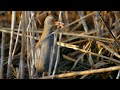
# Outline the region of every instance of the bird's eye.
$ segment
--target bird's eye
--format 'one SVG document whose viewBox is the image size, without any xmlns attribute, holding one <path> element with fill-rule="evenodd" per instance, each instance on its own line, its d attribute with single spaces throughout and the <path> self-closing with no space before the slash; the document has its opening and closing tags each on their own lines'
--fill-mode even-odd
<svg viewBox="0 0 120 90">
<path fill-rule="evenodd" d="M 54 23 L 58 20 L 55 19 L 53 18 L 50 20 Z"/>
</svg>

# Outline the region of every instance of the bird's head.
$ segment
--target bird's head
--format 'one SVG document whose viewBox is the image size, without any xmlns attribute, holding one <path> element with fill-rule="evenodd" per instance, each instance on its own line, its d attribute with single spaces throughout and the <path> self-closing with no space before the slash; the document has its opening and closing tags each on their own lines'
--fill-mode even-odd
<svg viewBox="0 0 120 90">
<path fill-rule="evenodd" d="M 58 26 L 62 28 L 64 28 L 64 24 L 61 22 L 57 21 L 57 18 L 54 16 L 50 15 L 48 16 L 47 16 L 45 20 L 44 25 L 48 27 Z"/>
</svg>

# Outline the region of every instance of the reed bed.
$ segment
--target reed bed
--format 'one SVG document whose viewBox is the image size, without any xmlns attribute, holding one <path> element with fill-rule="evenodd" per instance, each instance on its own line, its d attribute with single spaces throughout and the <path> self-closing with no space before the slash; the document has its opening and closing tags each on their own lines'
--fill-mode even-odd
<svg viewBox="0 0 120 90">
<path fill-rule="evenodd" d="M 118 11 L 0 11 L 0 79 L 119 79 L 120 71 L 120 35 L 120 12 Z M 61 29 L 58 26 L 54 32 L 56 41 L 54 45 L 58 46 L 56 62 L 52 73 L 51 68 L 49 68 L 48 75 L 41 76 L 37 76 L 36 74 L 36 70 L 34 66 L 35 64 L 35 48 L 36 42 L 38 45 L 42 44 L 38 42 L 43 31 L 44 22 L 45 18 L 50 14 L 55 15 L 58 19 L 60 21 L 65 24 L 65 28 Z M 45 37 L 47 38 L 48 36 L 48 39 L 50 35 Z M 53 54 L 54 52 L 50 53 Z"/>
</svg>

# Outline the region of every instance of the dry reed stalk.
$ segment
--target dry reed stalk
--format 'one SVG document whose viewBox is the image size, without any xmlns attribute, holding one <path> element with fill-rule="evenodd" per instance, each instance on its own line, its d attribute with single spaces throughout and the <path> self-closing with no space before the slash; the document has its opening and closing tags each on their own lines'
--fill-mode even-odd
<svg viewBox="0 0 120 90">
<path fill-rule="evenodd" d="M 120 28 L 119 17 L 118 19 L 117 12 L 116 11 L 112 12 L 114 13 L 116 19 L 116 23 L 117 23 L 119 28 Z M 119 34 L 117 37 L 117 40 L 120 36 Z"/>
<path fill-rule="evenodd" d="M 96 11 L 95 24 L 96 24 L 97 36 L 100 36 L 102 32 L 101 32 L 100 28 L 99 17 L 99 11 Z"/>
<path fill-rule="evenodd" d="M 111 53 L 117 57 L 120 58 L 120 55 L 108 46 L 103 43 L 99 41 L 96 41 L 96 43 L 102 46 Z"/>
<path fill-rule="evenodd" d="M 84 75 L 79 79 L 83 79 L 89 75 Z"/>
<path fill-rule="evenodd" d="M 68 56 L 63 54 L 63 56 L 62 54 L 63 58 L 69 61 L 73 62 L 77 61 L 75 59 L 68 57 Z"/>
<path fill-rule="evenodd" d="M 69 24 L 69 17 L 68 19 L 69 15 L 68 17 L 68 11 L 64 11 L 65 17 L 64 24 L 67 25 Z M 68 26 L 66 31 L 69 31 L 70 29 Z M 64 18 L 64 17 L 63 16 L 63 18 Z"/>
<path fill-rule="evenodd" d="M 93 12 L 87 15 L 82 17 L 83 18 L 78 19 L 67 25 L 64 27 L 66 28 L 80 21 L 81 20 L 86 18 L 95 14 L 95 12 Z"/>
<path fill-rule="evenodd" d="M 49 65 L 48 76 L 50 76 L 52 68 L 52 64 L 54 57 L 53 57 L 56 52 L 55 53 L 56 49 L 55 51 L 57 39 L 58 34 L 58 30 L 56 30 L 56 32 L 54 32 L 54 44 L 52 49 L 50 50 L 53 52 L 51 52 Z M 62 21 L 62 12 L 64 11 L 60 11 L 58 21 Z M 58 29 L 59 27 L 56 28 Z"/>
<path fill-rule="evenodd" d="M 97 40 L 101 39 L 104 40 L 108 40 L 112 41 L 114 40 L 109 38 L 97 37 L 93 36 L 83 35 L 71 33 L 63 33 L 63 35 L 71 35 L 83 37 L 90 38 L 99 39 Z M 37 39 L 39 38 L 34 38 Z M 118 60 L 117 62 L 119 63 Z M 68 46 L 68 48 L 69 48 L 69 47 Z M 98 56 L 99 56 L 99 55 L 98 54 Z M 114 60 L 114 59 L 113 58 L 113 60 Z"/>
<path fill-rule="evenodd" d="M 52 76 L 54 77 L 56 70 L 60 57 L 60 46 L 61 45 L 58 45 L 57 55 L 55 64 Z M 60 33 L 59 40 L 59 44 L 60 44 L 61 43 L 62 33 Z"/>
<path fill-rule="evenodd" d="M 119 17 L 118 19 L 117 12 L 115 11 L 113 11 L 114 14 L 116 19 L 116 24 L 117 22 L 118 26 L 116 26 L 120 28 Z M 120 75 L 120 71 L 119 69 L 116 79 L 119 79 Z M 120 36 L 119 34 L 116 39 L 118 39 Z"/>
<path fill-rule="evenodd" d="M 31 21 L 32 24 L 31 28 L 33 28 L 31 30 L 33 31 L 29 34 L 34 38 L 30 38 L 30 46 L 32 53 L 31 51 L 32 57 L 31 61 L 32 59 L 31 64 L 31 78 L 33 79 L 34 78 L 34 74 L 35 70 L 34 71 L 35 59 L 35 54 L 34 47 L 35 43 L 34 39 L 35 41 L 34 37 L 35 35 L 34 30 L 35 26 L 34 26 L 34 20 L 33 15 L 34 17 L 34 12 L 31 12 L 31 20 L 32 22 L 33 21 L 32 23 Z"/>
<path fill-rule="evenodd" d="M 115 20 L 117 21 L 113 23 L 112 26 L 115 26 L 116 26 L 116 25 L 120 20 L 119 18 L 118 20 Z M 119 27 L 117 27 L 117 28 L 118 28 Z M 115 28 L 116 28 L 116 27 L 115 27 Z"/>
<path fill-rule="evenodd" d="M 37 28 L 37 32 L 36 30 L 33 32 L 38 33 L 42 33 L 43 32 L 43 28 Z M 4 27 L 0 27 L 0 29 L 10 31 L 12 30 L 9 28 Z M 89 31 L 88 34 L 92 34 L 96 33 L 95 29 L 93 29 Z M 83 31 L 76 31 L 74 32 L 81 33 L 85 34 L 85 32 Z M 13 30 L 16 32 L 19 30 L 16 28 Z M 120 29 L 120 28 L 113 29 L 111 30 L 113 31 L 117 31 L 115 30 L 118 29 Z M 21 27 L 20 31 L 21 33 L 22 29 Z M 28 31 L 31 32 L 31 30 Z M 2 32 L 2 31 L 1 30 L 1 32 Z M 63 32 L 64 32 L 64 31 L 63 30 Z"/>
<path fill-rule="evenodd" d="M 41 26 L 41 20 L 40 22 L 39 17 L 42 17 L 45 13 L 46 15 L 47 11 L 45 11 L 39 15 L 38 13 L 37 16 L 33 19 L 37 19 L 38 22 Z"/>
<path fill-rule="evenodd" d="M 103 54 L 103 50 L 102 52 L 103 48 L 104 47 L 102 47 L 98 44 L 97 43 L 98 47 L 98 53 L 99 55 Z M 100 57 L 97 57 L 96 60 L 98 63 L 100 59 Z"/>
<path fill-rule="evenodd" d="M 30 43 L 30 40 L 29 40 L 30 38 L 28 37 L 29 36 L 29 27 L 31 26 L 29 24 L 30 24 L 30 21 L 29 22 L 28 26 L 27 26 L 26 32 L 27 32 L 27 66 L 28 66 L 28 75 L 29 75 L 29 77 L 31 79 L 31 68 L 30 68 L 30 58 L 29 58 L 29 52 L 30 52 L 30 44 L 29 43 Z M 30 18 L 30 16 L 28 18 Z M 29 19 L 30 20 L 30 19 Z M 31 30 L 30 31 L 31 31 Z"/>
<path fill-rule="evenodd" d="M 89 55 L 88 60 L 90 65 L 92 69 L 95 68 L 95 65 L 91 54 L 89 52 Z M 91 52 L 91 48 L 89 51 Z"/>
<path fill-rule="evenodd" d="M 81 34 L 74 33 L 68 32 L 70 33 L 66 32 L 63 32 L 63 36 L 64 35 L 76 36 L 76 38 L 72 38 L 74 39 L 70 38 L 72 39 L 70 40 L 77 39 L 77 37 L 86 38 L 89 38 L 99 40 L 105 40 L 106 42 L 106 40 L 110 41 L 114 41 L 114 39 L 101 37 L 93 36 Z M 6 33 L 12 33 L 9 31 L 5 30 L 1 29 L 3 30 L 0 30 L 1 31 L 5 32 Z M 30 35 L 28 35 L 28 37 L 32 38 L 34 37 L 30 37 Z M 37 37 L 36 37 L 33 38 L 39 40 L 38 39 Z M 18 33 L 14 32 L 15 35 L 18 35 L 16 34 Z M 19 35 L 22 36 L 21 32 Z M 27 35 L 25 35 L 26 36 L 27 38 Z M 120 40 L 116 40 L 119 41 L 120 41 Z M 41 31 L 41 33 L 42 33 L 42 32 Z M 52 34 L 53 34 L 53 33 L 52 32 Z M 68 41 L 69 41 L 69 40 L 68 39 Z M 65 42 L 66 42 L 66 41 L 65 40 Z"/>
<path fill-rule="evenodd" d="M 79 16 L 81 20 L 82 24 L 86 34 L 87 34 L 89 30 L 86 23 L 85 19 L 81 19 L 84 17 L 84 11 L 78 11 Z"/>
<path fill-rule="evenodd" d="M 71 29 L 71 32 L 75 31 L 78 27 L 79 28 L 82 23 L 79 21 L 77 25 Z"/>
<path fill-rule="evenodd" d="M 42 33 L 43 28 L 37 28 L 38 31 L 34 31 L 37 33 Z M 9 28 L 3 27 L 1 28 L 0 29 L 1 29 L 9 31 L 11 31 L 11 29 Z M 18 30 L 19 29 L 15 28 L 14 31 L 17 32 Z M 20 28 L 20 32 L 22 32 L 22 28 Z M 28 22 L 31 23 L 31 22 L 32 21 Z M 31 30 L 28 31 L 31 32 Z M 30 20 L 31 20 L 31 19 L 30 18 Z M 29 26 L 28 25 L 28 27 L 29 27 Z"/>
<path fill-rule="evenodd" d="M 5 57 L 4 59 L 4 63 L 3 65 L 4 67 L 7 63 L 8 65 L 8 60 L 7 62 L 8 58 L 9 57 Z M 16 59 L 20 57 L 20 53 L 16 55 L 14 55 L 13 59 Z"/>
<path fill-rule="evenodd" d="M 83 61 L 83 56 L 84 58 L 85 53 L 81 54 L 80 54 L 78 58 L 75 62 L 71 69 L 71 71 L 74 70 L 74 69 L 80 60 Z"/>
<path fill-rule="evenodd" d="M 100 61 L 95 64 L 94 65 L 96 69 L 101 67 L 102 66 L 109 64 L 108 63 L 101 60 L 102 61 Z"/>
<path fill-rule="evenodd" d="M 68 42 L 72 40 L 80 38 L 76 36 L 72 36 L 74 37 L 69 37 L 69 38 L 61 42 L 65 42 L 63 43 Z M 88 32 L 87 35 L 88 35 L 96 33 L 96 31 L 94 30 L 92 30 Z M 85 32 L 81 32 L 78 34 L 83 35 L 85 34 Z M 67 32 L 63 32 L 64 35 L 67 35 L 65 33 Z M 69 32 L 67 33 L 72 33 L 70 32 Z"/>
<path fill-rule="evenodd" d="M 101 37 L 95 36 L 86 35 L 82 34 L 73 33 L 69 32 L 68 34 L 68 32 L 64 32 L 63 35 L 65 35 L 75 36 L 83 38 L 88 38 L 98 40 L 105 40 L 106 42 L 106 40 L 110 41 L 114 41 L 114 39 Z M 119 39 L 118 41 L 120 41 Z"/>
<path fill-rule="evenodd" d="M 119 79 L 120 75 L 120 71 L 119 69 L 116 79 Z"/>
<path fill-rule="evenodd" d="M 25 67 L 24 69 L 25 62 L 24 61 L 25 57 L 24 59 L 25 53 L 25 34 L 26 24 L 25 17 L 26 11 L 22 11 L 22 18 L 23 16 L 22 21 L 22 26 L 23 30 L 22 31 L 22 35 L 21 48 L 20 60 L 19 67 L 19 77 L 18 75 L 19 79 L 24 79 L 25 74 L 24 71 Z"/>
<path fill-rule="evenodd" d="M 116 33 L 114 32 L 119 33 L 120 32 L 120 28 L 119 27 L 111 30 L 113 32 L 111 33 Z M 108 32 L 106 32 L 102 34 L 101 37 L 106 35 L 110 33 Z M 116 37 L 116 39 L 117 39 L 117 38 Z"/>
<path fill-rule="evenodd" d="M 3 73 L 4 67 L 3 69 L 4 64 L 3 66 L 4 62 L 3 64 L 4 60 L 4 51 L 5 47 L 4 49 L 5 41 L 5 34 L 6 33 L 2 32 L 2 37 L 1 48 L 1 52 L 0 65 L 0 79 L 3 79 Z"/>
<path fill-rule="evenodd" d="M 74 44 L 78 43 L 78 42 L 82 44 L 83 42 L 75 41 L 77 42 L 72 42 L 69 44 L 64 45 L 63 43 L 60 44 L 59 42 L 56 44 L 61 45 L 63 44 L 63 47 L 69 48 L 77 50 L 81 52 L 83 52 L 83 54 L 89 54 L 89 58 L 90 62 L 94 60 L 92 60 L 92 55 L 94 55 L 98 57 L 98 58 L 101 57 L 103 59 L 104 58 L 114 62 L 118 64 L 120 63 L 118 60 L 112 58 L 114 56 L 111 56 L 111 58 L 104 56 L 99 54 L 103 54 L 105 52 L 100 52 L 103 50 L 100 48 L 104 47 L 105 49 L 104 51 L 108 50 L 110 55 L 111 52 L 113 55 L 116 55 L 119 56 L 117 52 L 116 52 L 107 46 L 103 43 L 102 44 L 100 47 L 99 49 L 98 47 L 99 51 L 97 55 L 97 53 L 93 53 L 94 51 L 96 52 L 96 49 L 94 48 L 95 50 L 92 52 L 89 50 L 88 51 L 83 49 L 81 49 L 75 45 L 71 45 Z M 92 35 L 83 35 L 87 32 L 84 32 L 84 34 L 80 34 L 74 33 L 63 32 L 63 35 L 70 36 L 72 36 L 72 38 L 68 38 L 65 42 L 66 42 L 79 38 L 85 38 L 82 40 L 86 40 L 87 43 L 88 38 L 96 40 L 99 40 L 96 42 L 105 42 L 110 43 L 114 41 L 114 39 L 101 37 L 95 36 L 91 36 L 94 35 L 96 35 L 96 31 L 93 32 L 95 33 L 91 33 Z M 38 38 L 36 37 L 34 37 L 33 33 L 35 29 L 32 28 L 31 30 L 30 26 L 27 26 L 30 28 L 28 28 L 29 30 L 26 36 L 24 33 L 24 38 L 25 40 L 25 35 L 29 40 L 29 36 L 31 40 L 30 42 L 30 43 L 34 42 L 32 40 L 37 39 L 38 41 Z M 95 13 L 97 12 L 93 12 L 85 16 L 82 17 L 84 18 L 78 19 L 76 20 L 69 24 L 69 23 L 65 26 L 66 28 L 69 27 L 69 26 L 81 21 L 81 22 L 86 20 L 87 17 L 93 15 L 97 14 Z M 30 53 L 31 51 L 31 56 L 33 57 L 29 57 L 31 58 L 31 61 L 27 61 L 29 62 L 28 64 L 30 69 L 33 70 L 31 69 L 32 67 L 32 63 L 34 60 L 34 55 L 33 55 L 34 53 L 33 54 L 34 49 L 33 49 L 31 44 L 31 49 L 29 49 L 29 45 L 27 46 L 27 50 L 28 54 L 27 52 L 27 58 L 29 55 L 29 50 L 31 50 Z M 18 36 L 19 35 L 23 36 L 22 35 L 21 33 L 12 32 L 16 34 L 17 34 L 17 38 Z M 107 33 L 109 32 L 107 32 L 99 36 L 103 36 L 102 35 L 106 37 L 107 37 Z M 33 20 L 29 21 L 30 24 L 29 25 L 31 24 L 33 28 L 34 24 L 33 26 Z M 97 23 L 94 24 L 99 27 L 100 25 L 100 23 L 96 21 Z M 5 32 L 9 33 L 9 31 L 0 30 L 3 32 Z M 34 32 L 40 33 L 43 31 L 36 31 Z M 31 33 L 28 37 L 28 33 L 31 32 Z M 22 28 L 19 32 L 23 31 Z M 29 73 L 32 77 L 33 75 Z M 12 54 L 13 57 L 14 53 L 13 55 L 14 51 Z M 97 27 L 98 33 L 99 31 Z M 27 44 L 29 44 L 28 42 L 30 41 L 28 41 Z M 85 29 L 85 28 L 83 25 L 84 29 Z M 111 29 L 114 30 L 116 29 Z M 120 29 L 119 27 L 118 29 Z M 89 34 L 89 32 L 87 33 Z M 120 41 L 119 39 L 118 41 Z M 113 53 L 115 52 L 115 54 Z M 21 49 L 22 51 L 22 48 Z M 91 65 L 92 67 L 92 64 Z"/>
<path fill-rule="evenodd" d="M 120 63 L 120 61 L 119 61 L 115 59 L 111 58 L 101 55 L 99 55 L 99 54 L 88 51 L 84 50 L 85 49 L 80 49 L 77 45 L 73 45 L 65 43 L 62 43 L 61 41 L 61 46 L 64 47 L 69 48 L 80 51 L 80 52 L 89 53 L 96 56 L 110 60 L 117 63 Z M 59 43 L 56 44 L 59 45 Z"/>
<path fill-rule="evenodd" d="M 66 28 L 80 21 L 81 20 L 86 18 L 90 16 L 95 14 L 95 12 L 93 12 L 89 14 L 85 16 L 84 16 L 80 19 L 76 19 L 78 20 L 74 21 L 71 23 L 65 26 L 65 28 Z"/>
<path fill-rule="evenodd" d="M 10 30 L 12 29 L 8 28 L 1 28 L 0 31 L 3 32 L 1 31 L 8 33 L 10 33 Z M 120 30 L 120 28 L 116 28 L 111 30 L 113 33 Z M 43 28 L 39 28 L 41 29 L 37 29 L 39 30 L 34 32 L 38 33 L 42 33 Z M 93 34 L 97 32 L 94 30 L 92 30 L 87 33 L 89 34 Z M 108 30 L 107 32 L 103 33 L 101 36 L 101 37 L 107 35 L 105 34 L 109 34 Z M 67 33 L 72 33 L 70 32 L 63 32 L 64 35 L 67 35 Z M 18 31 L 18 29 L 14 29 L 14 31 Z M 82 30 L 81 33 L 81 34 L 85 34 L 85 32 L 82 33 Z M 23 29 L 20 29 L 20 33 L 22 30 Z M 31 32 L 31 30 L 28 31 Z M 16 32 L 13 33 L 16 34 Z M 76 36 L 76 38 L 77 38 L 77 37 Z M 66 41 L 65 40 L 65 42 L 66 42 Z"/>
<path fill-rule="evenodd" d="M 80 54 L 78 58 L 75 62 L 71 69 L 72 71 L 74 69 L 77 64 L 80 60 L 83 61 L 83 58 L 86 53 L 82 53 L 84 54 Z M 90 49 L 91 45 L 92 42 L 88 42 L 84 48 L 85 51 L 87 48 L 87 51 Z"/>
<path fill-rule="evenodd" d="M 115 11 L 113 11 L 114 15 L 115 15 L 116 21 L 120 29 L 119 17 L 118 19 L 117 12 Z"/>
<path fill-rule="evenodd" d="M 74 45 L 75 44 L 79 44 L 84 42 L 88 40 L 80 40 L 78 41 L 77 41 L 69 43 L 70 44 Z"/>
<path fill-rule="evenodd" d="M 107 29 L 115 41 L 116 39 L 116 38 L 113 33 L 112 33 L 110 28 L 109 27 L 105 22 L 105 21 L 101 15 L 99 13 L 100 18 L 105 26 L 106 26 Z"/>
<path fill-rule="evenodd" d="M 91 70 L 81 71 L 73 72 L 61 74 L 55 75 L 54 78 L 63 78 L 68 77 L 66 78 L 74 76 L 86 75 L 98 73 L 111 72 L 111 71 L 120 70 L 120 66 L 114 66 L 112 67 L 104 68 Z M 37 78 L 40 79 L 51 79 L 53 77 L 51 76 L 45 76 L 47 77 Z"/>
<path fill-rule="evenodd" d="M 17 31 L 17 35 L 14 48 L 13 50 L 12 57 L 13 58 L 17 45 L 19 36 L 21 24 L 22 20 L 21 22 L 22 18 L 22 13 L 21 16 L 18 29 Z"/>
<path fill-rule="evenodd" d="M 34 47 L 33 49 L 34 45 L 34 26 L 33 28 L 34 24 L 33 26 L 34 22 L 31 21 L 35 21 L 34 20 L 33 16 L 34 18 L 34 13 L 33 13 L 29 11 L 29 13 L 28 11 L 26 17 L 28 17 L 28 23 L 26 31 L 27 31 L 27 61 L 28 70 L 29 78 L 32 79 L 33 79 L 34 75 Z M 29 38 L 28 36 L 32 37 L 33 38 Z M 31 57 L 28 55 L 32 54 Z M 30 35 L 28 35 L 29 33 L 30 31 Z M 33 24 L 32 25 L 32 26 L 29 25 Z M 31 35 L 32 35 L 33 36 L 31 36 Z"/>
<path fill-rule="evenodd" d="M 12 74 L 15 76 L 15 79 L 18 79 L 18 73 L 19 73 L 16 67 L 16 70 L 11 63 Z"/>
<path fill-rule="evenodd" d="M 9 54 L 8 62 L 7 73 L 7 77 L 5 78 L 10 79 L 11 77 L 11 66 L 10 68 L 12 61 L 12 53 L 13 39 L 14 27 L 15 23 L 16 11 L 12 11 L 12 17 L 11 30 L 11 37 L 10 41 Z"/>
</svg>

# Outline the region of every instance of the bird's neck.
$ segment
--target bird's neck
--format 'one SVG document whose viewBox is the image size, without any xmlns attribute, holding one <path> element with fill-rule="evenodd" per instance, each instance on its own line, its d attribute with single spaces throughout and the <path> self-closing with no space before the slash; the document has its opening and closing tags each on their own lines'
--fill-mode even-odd
<svg viewBox="0 0 120 90">
<path fill-rule="evenodd" d="M 44 28 L 44 29 L 40 38 L 38 42 L 37 42 L 35 47 L 39 47 L 38 46 L 41 42 L 41 41 L 45 39 L 45 37 L 46 37 L 51 33 L 53 32 L 53 26 L 49 27 L 49 30 L 47 26 L 47 29 L 45 25 Z M 49 38 L 49 37 L 48 36 L 48 38 Z"/>
<path fill-rule="evenodd" d="M 53 32 L 53 26 L 44 26 L 44 29 L 42 35 L 42 36 L 46 37 L 44 36 L 48 35 Z"/>
</svg>

